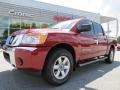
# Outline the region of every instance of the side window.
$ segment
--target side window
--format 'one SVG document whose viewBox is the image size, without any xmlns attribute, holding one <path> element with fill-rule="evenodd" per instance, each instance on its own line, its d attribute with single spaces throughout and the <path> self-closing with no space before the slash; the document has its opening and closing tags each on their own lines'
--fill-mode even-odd
<svg viewBox="0 0 120 90">
<path fill-rule="evenodd" d="M 103 36 L 104 34 L 104 32 L 102 26 L 99 24 L 94 22 L 94 24 L 93 22 L 94 26 L 95 34 L 98 35 Z"/>
<path fill-rule="evenodd" d="M 80 32 L 88 35 L 94 35 L 94 31 L 92 22 L 87 20 L 84 20 L 80 22 L 80 25 L 85 25 L 85 24 L 89 25 L 87 24 L 91 25 L 91 30 L 86 32 Z"/>
</svg>

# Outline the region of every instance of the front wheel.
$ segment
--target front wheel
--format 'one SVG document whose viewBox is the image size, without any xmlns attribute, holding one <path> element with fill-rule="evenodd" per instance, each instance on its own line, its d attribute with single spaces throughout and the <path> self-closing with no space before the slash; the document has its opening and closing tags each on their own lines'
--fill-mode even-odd
<svg viewBox="0 0 120 90">
<path fill-rule="evenodd" d="M 114 57 L 115 51 L 112 47 L 109 52 L 108 57 L 105 61 L 107 62 L 105 63 L 112 63 L 114 61 Z"/>
<path fill-rule="evenodd" d="M 70 52 L 64 49 L 58 49 L 54 51 L 53 51 L 47 60 L 47 63 L 43 72 L 43 75 L 46 80 L 51 84 L 54 85 L 60 85 L 66 82 L 70 77 L 73 70 L 73 58 Z"/>
</svg>

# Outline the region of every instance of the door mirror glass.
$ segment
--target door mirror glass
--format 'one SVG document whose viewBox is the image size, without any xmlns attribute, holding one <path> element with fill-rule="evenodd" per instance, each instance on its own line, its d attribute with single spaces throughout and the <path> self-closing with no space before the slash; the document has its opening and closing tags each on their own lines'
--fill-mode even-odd
<svg viewBox="0 0 120 90">
<path fill-rule="evenodd" d="M 79 33 L 80 32 L 86 32 L 91 30 L 91 25 L 87 24 L 82 24 L 84 25 L 79 25 L 77 28 Z"/>
</svg>

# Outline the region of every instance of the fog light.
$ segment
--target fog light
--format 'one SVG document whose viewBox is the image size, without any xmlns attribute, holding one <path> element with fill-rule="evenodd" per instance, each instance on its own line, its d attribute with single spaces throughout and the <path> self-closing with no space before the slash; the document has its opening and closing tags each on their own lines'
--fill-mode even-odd
<svg viewBox="0 0 120 90">
<path fill-rule="evenodd" d="M 20 58 L 17 59 L 17 64 L 21 66 L 22 64 L 23 66 L 23 60 Z"/>
</svg>

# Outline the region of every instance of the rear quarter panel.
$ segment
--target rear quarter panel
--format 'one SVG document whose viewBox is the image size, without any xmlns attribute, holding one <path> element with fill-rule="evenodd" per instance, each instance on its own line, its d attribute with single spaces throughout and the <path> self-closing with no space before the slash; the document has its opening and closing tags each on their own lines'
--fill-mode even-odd
<svg viewBox="0 0 120 90">
<path fill-rule="evenodd" d="M 106 55 L 108 55 L 110 50 L 111 46 L 115 46 L 114 47 L 116 51 L 117 41 L 116 40 L 112 38 L 108 38 L 108 49 L 107 47 Z"/>
</svg>

